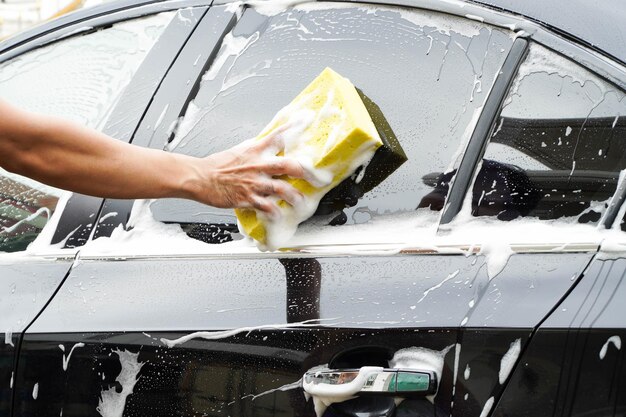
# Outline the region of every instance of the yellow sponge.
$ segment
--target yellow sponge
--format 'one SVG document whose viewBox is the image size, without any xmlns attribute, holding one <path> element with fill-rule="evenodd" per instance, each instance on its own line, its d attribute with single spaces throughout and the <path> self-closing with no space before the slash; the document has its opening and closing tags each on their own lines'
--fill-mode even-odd
<svg viewBox="0 0 626 417">
<path fill-rule="evenodd" d="M 280 128 L 285 139 L 284 156 L 297 159 L 302 165 L 311 169 L 318 179 L 325 178 L 324 182 L 314 185 L 302 179 L 284 178 L 305 195 L 305 201 L 296 208 L 282 200 L 277 202 L 281 210 L 281 215 L 275 219 L 270 219 L 263 214 L 252 209 L 235 209 L 241 232 L 257 241 L 261 247 L 272 249 L 280 248 L 295 232 L 299 223 L 313 215 L 321 199 L 327 192 L 353 173 L 357 168 L 370 160 L 376 151 L 383 143 L 372 120 L 357 91 L 350 81 L 329 68 L 325 68 L 291 103 L 281 110 L 257 138 L 260 139 Z"/>
</svg>

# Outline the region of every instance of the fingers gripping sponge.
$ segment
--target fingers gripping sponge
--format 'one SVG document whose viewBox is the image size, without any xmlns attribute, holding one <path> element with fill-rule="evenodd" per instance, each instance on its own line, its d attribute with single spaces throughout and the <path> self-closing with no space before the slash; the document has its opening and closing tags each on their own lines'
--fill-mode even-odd
<svg viewBox="0 0 626 417">
<path fill-rule="evenodd" d="M 313 173 L 316 179 L 307 181 L 302 179 L 283 178 L 306 196 L 302 203 L 293 206 L 282 200 L 277 202 L 281 215 L 271 219 L 266 215 L 253 209 L 235 209 L 241 231 L 258 242 L 262 248 L 276 249 L 285 244 L 288 239 L 292 237 L 300 223 L 313 215 L 321 199 L 326 193 L 353 173 L 360 166 L 370 160 L 376 151 L 383 143 L 360 96 L 350 81 L 327 67 L 323 72 L 308 85 L 291 103 L 281 110 L 257 138 L 261 139 L 273 132 L 280 131 L 285 141 L 284 156 L 296 159 Z"/>
</svg>

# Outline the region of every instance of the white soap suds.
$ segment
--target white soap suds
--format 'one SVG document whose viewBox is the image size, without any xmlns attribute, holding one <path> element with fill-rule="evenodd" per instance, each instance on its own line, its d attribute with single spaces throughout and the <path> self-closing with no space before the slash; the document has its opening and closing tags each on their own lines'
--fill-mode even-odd
<svg viewBox="0 0 626 417">
<path fill-rule="evenodd" d="M 605 358 L 608 348 L 610 344 L 613 344 L 614 346 L 617 350 L 621 350 L 621 340 L 620 336 L 616 335 L 609 337 L 602 347 L 599 353 L 599 357 L 601 361 Z"/>
<path fill-rule="evenodd" d="M 425 291 L 424 290 L 422 297 L 418 300 L 418 304 L 419 303 L 424 300 L 429 293 L 434 290 L 439 288 L 445 284 L 448 281 L 454 278 L 459 274 L 460 270 L 456 270 L 448 275 L 444 280 L 434 286 L 429 288 Z"/>
<path fill-rule="evenodd" d="M 614 225 L 613 229 L 609 230 L 603 230 L 601 243 L 599 252 L 596 258 L 600 260 L 612 260 L 626 258 L 626 234 L 620 230 L 620 225 L 621 221 L 617 220 Z M 624 215 L 624 213 L 619 213 L 616 219 L 621 219 Z M 626 204 L 625 203 L 620 211 L 626 208 Z"/>
<path fill-rule="evenodd" d="M 6 345 L 11 345 L 13 348 L 14 346 L 12 339 L 12 331 L 11 329 L 7 329 L 5 332 L 5 334 L 4 341 Z"/>
<path fill-rule="evenodd" d="M 138 361 L 138 357 L 139 353 L 133 353 L 126 350 L 116 350 L 112 352 L 117 354 L 119 358 L 121 366 L 120 374 L 116 377 L 116 381 L 122 386 L 121 392 L 117 392 L 115 386 L 102 390 L 97 408 L 98 413 L 103 417 L 122 417 L 128 395 L 133 394 L 133 389 L 138 379 L 138 375 L 144 363 Z"/>
<path fill-rule="evenodd" d="M 291 7 L 300 5 L 301 3 L 305 3 L 310 0 L 245 0 L 247 1 L 235 2 L 239 5 L 244 4 L 254 8 L 256 12 L 263 15 L 271 17 L 284 12 L 287 9 Z"/>
<path fill-rule="evenodd" d="M 14 375 L 14 371 L 11 372 L 10 385 L 10 389 L 14 388 L 13 387 Z"/>
<path fill-rule="evenodd" d="M 402 349 L 396 352 L 389 363 L 389 367 L 399 369 L 411 369 L 433 371 L 437 376 L 437 380 L 441 383 L 444 360 L 446 355 L 454 345 L 450 345 L 442 350 L 437 351 L 421 347 L 413 347 Z M 435 394 L 426 398 L 433 402 Z"/>
<path fill-rule="evenodd" d="M 322 154 L 325 155 L 337 146 L 340 139 L 350 131 L 345 112 L 339 109 L 333 88 L 326 91 L 323 86 L 307 94 L 298 96 L 295 100 L 280 110 L 260 134 L 259 138 L 278 133 L 284 142 L 284 156 L 298 161 L 308 173 L 306 180 L 317 188 L 309 193 L 300 201 L 282 206 L 279 215 L 270 216 L 257 210 L 256 217 L 264 224 L 266 241 L 257 245 L 263 250 L 283 248 L 295 234 L 299 224 L 311 217 L 325 194 L 372 158 L 381 140 L 373 122 L 359 127 L 371 138 L 358 148 L 352 150 L 349 161 L 339 159 L 333 162 L 327 161 L 323 168 L 315 165 L 320 158 L 319 147 L 313 140 L 315 133 L 323 126 L 330 124 L 334 126 L 326 140 Z M 311 103 L 321 97 L 325 100 L 322 107 L 317 113 L 311 109 Z M 277 159 L 276 154 L 282 149 L 272 149 L 266 155 L 267 159 Z M 240 227 L 241 233 L 246 232 Z M 278 197 L 273 200 L 278 203 Z"/>
<path fill-rule="evenodd" d="M 461 349 L 461 344 L 457 343 L 455 346 L 455 359 L 454 363 L 453 384 L 453 397 L 456 390 L 456 382 L 457 384 L 459 366 Z"/>
<path fill-rule="evenodd" d="M 114 217 L 118 215 L 118 212 L 110 212 L 105 215 L 101 217 L 100 218 L 98 222 L 101 223 L 102 223 L 106 220 L 110 218 Z"/>
<path fill-rule="evenodd" d="M 506 353 L 501 360 L 499 374 L 499 382 L 501 385 L 505 383 L 515 364 L 518 358 L 521 351 L 521 339 L 518 338 L 513 342 L 510 345 L 509 349 Z"/>
<path fill-rule="evenodd" d="M 195 104 L 192 100 L 188 105 L 185 116 L 178 119 L 176 123 L 169 127 L 175 135 L 174 139 L 165 146 L 165 150 L 171 151 L 178 147 L 183 139 L 191 132 L 202 119 L 209 110 L 202 109 Z"/>
<path fill-rule="evenodd" d="M 470 378 L 471 373 L 471 369 L 469 365 L 470 364 L 467 364 L 464 373 L 464 379 L 467 380 Z"/>
<path fill-rule="evenodd" d="M 228 60 L 232 57 L 232 61 L 226 72 L 230 72 L 238 57 L 244 52 L 255 42 L 259 39 L 259 33 L 255 32 L 251 35 L 247 37 L 243 36 L 234 36 L 232 32 L 228 32 L 225 36 L 219 51 L 209 70 L 203 75 L 202 80 L 214 80 L 220 72 Z"/>
<path fill-rule="evenodd" d="M 244 327 L 230 330 L 220 331 L 205 331 L 195 332 L 174 340 L 161 338 L 162 343 L 171 348 L 177 345 L 185 343 L 190 340 L 199 338 L 207 340 L 218 340 L 228 338 L 243 333 L 249 334 L 254 331 L 271 330 L 305 327 L 320 327 L 319 322 L 322 320 L 315 319 L 295 323 L 279 324 L 271 324 L 258 326 Z M 325 319 L 328 320 L 336 320 L 334 319 Z"/>
<path fill-rule="evenodd" d="M 471 38 L 479 35 L 481 30 L 490 30 L 489 27 L 480 24 L 480 17 L 472 15 L 473 20 L 464 19 L 460 17 L 445 14 L 428 10 L 424 7 L 418 11 L 412 8 L 389 5 L 385 7 L 384 12 L 395 12 L 399 14 L 401 18 L 421 28 L 432 28 L 432 30 L 447 36 L 451 36 L 455 33 L 464 37 Z M 356 4 L 349 2 L 323 2 L 299 1 L 295 0 L 292 4 L 294 4 L 294 10 L 312 11 L 317 10 L 344 9 L 355 9 L 371 14 L 376 14 L 382 10 L 377 5 L 363 4 Z M 284 8 L 273 8 L 270 15 L 274 15 L 284 11 Z M 265 11 L 256 10 L 262 13 L 268 13 L 269 9 Z M 256 7 L 256 3 L 250 3 Z"/>
<path fill-rule="evenodd" d="M 252 401 L 253 401 L 260 397 L 276 392 L 283 392 L 295 389 L 298 389 L 302 387 L 302 381 L 301 379 L 297 381 L 292 383 L 286 384 L 277 388 L 271 389 L 251 396 Z"/>
<path fill-rule="evenodd" d="M 537 44 L 532 43 L 529 48 L 528 56 L 520 66 L 518 73 L 510 89 L 509 98 L 505 104 L 505 106 L 510 102 L 510 98 L 519 91 L 520 86 L 522 82 L 527 76 L 537 73 L 544 73 L 550 75 L 555 74 L 562 78 L 570 78 L 572 83 L 577 83 L 582 87 L 588 82 L 593 82 L 602 90 L 603 88 L 592 80 L 596 78 L 589 72 L 582 67 L 573 63 L 560 55 L 552 53 L 545 48 Z M 568 127 L 568 136 L 572 128 Z"/>
<path fill-rule="evenodd" d="M 480 16 L 468 14 L 466 14 L 465 17 L 469 19 L 481 22 L 481 23 L 484 22 L 484 18 Z"/>
<path fill-rule="evenodd" d="M 88 256 L 92 254 L 104 255 L 129 254 L 142 254 L 171 253 L 171 249 L 175 248 L 187 253 L 198 253 L 206 250 L 211 246 L 188 237 L 178 224 L 167 224 L 156 221 L 152 215 L 150 208 L 153 200 L 137 200 L 134 204 L 128 223 L 129 230 L 125 230 L 121 224 L 113 231 L 110 237 L 102 237 L 89 242 L 81 249 L 81 255 Z"/>
<path fill-rule="evenodd" d="M 169 108 L 169 102 L 164 108 L 161 113 L 158 119 L 153 128 L 153 131 L 155 131 L 158 129 L 162 122 Z"/>
<path fill-rule="evenodd" d="M 514 253 L 510 246 L 506 242 L 490 241 L 482 244 L 479 254 L 485 256 L 486 259 L 488 276 L 490 280 L 496 277 L 499 273 L 503 271 L 509 259 Z"/>
<path fill-rule="evenodd" d="M 39 390 L 39 383 L 35 383 L 33 387 L 32 396 L 34 400 L 36 400 L 38 396 Z"/>
<path fill-rule="evenodd" d="M 617 229 L 608 230 L 591 225 L 578 223 L 576 217 L 553 220 L 540 220 L 532 218 L 522 218 L 506 222 L 487 217 L 474 217 L 462 211 L 453 222 L 447 225 L 438 225 L 439 213 L 425 208 L 406 213 L 376 214 L 368 223 L 332 227 L 328 226 L 328 219 L 315 218 L 300 225 L 296 233 L 284 246 L 293 252 L 314 253 L 321 255 L 351 254 L 386 255 L 402 252 L 411 253 L 424 253 L 467 254 L 480 252 L 485 258 L 489 275 L 492 279 L 503 268 L 512 253 L 538 252 L 587 251 L 595 250 L 602 245 L 598 259 L 614 259 L 626 257 L 626 234 Z M 120 225 L 109 238 L 100 238 L 90 242 L 81 249 L 81 259 L 126 258 L 149 256 L 265 256 L 247 239 L 233 241 L 218 245 L 211 245 L 189 238 L 177 224 L 165 224 L 157 221 L 153 218 L 148 201 L 137 201 L 133 208 L 129 225 L 132 229 L 124 230 Z M 38 252 L 0 254 L 0 263 L 26 262 L 31 256 L 51 253 L 72 257 L 76 250 L 64 250 L 49 246 L 40 246 Z"/>
<path fill-rule="evenodd" d="M 481 30 L 491 30 L 488 26 L 481 25 L 477 20 L 469 20 L 443 14 L 426 10 L 419 10 L 419 12 L 409 8 L 399 8 L 395 9 L 400 13 L 401 17 L 419 27 L 429 27 L 442 34 L 451 37 L 453 33 L 469 38 L 479 36 Z"/>
<path fill-rule="evenodd" d="M 85 344 L 81 342 L 82 343 L 76 343 L 71 349 L 67 356 L 63 355 L 62 362 L 64 372 L 65 371 L 67 371 L 68 364 L 74 350 L 74 349 L 83 347 L 86 345 Z M 61 350 L 65 353 L 65 349 L 63 345 L 60 345 Z"/>
<path fill-rule="evenodd" d="M 494 402 L 494 397 L 490 397 L 486 402 L 481 412 L 480 417 L 488 417 Z"/>
<path fill-rule="evenodd" d="M 34 220 L 38 217 L 44 215 L 49 219 L 51 215 L 51 210 L 46 207 L 41 207 L 34 213 L 23 219 L 22 219 L 8 227 L 2 227 L 2 230 L 0 230 L 0 233 L 11 233 L 23 224 L 30 222 Z"/>
</svg>

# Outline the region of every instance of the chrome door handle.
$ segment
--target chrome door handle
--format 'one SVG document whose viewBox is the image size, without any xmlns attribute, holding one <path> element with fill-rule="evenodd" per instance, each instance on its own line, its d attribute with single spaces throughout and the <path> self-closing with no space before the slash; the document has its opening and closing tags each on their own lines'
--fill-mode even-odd
<svg viewBox="0 0 626 417">
<path fill-rule="evenodd" d="M 305 374 L 302 381 L 303 388 L 308 394 L 329 397 L 348 395 L 378 395 L 403 396 L 425 396 L 435 394 L 437 390 L 437 374 L 431 371 L 408 369 L 391 369 L 379 367 L 363 367 L 358 369 L 310 371 Z"/>
</svg>

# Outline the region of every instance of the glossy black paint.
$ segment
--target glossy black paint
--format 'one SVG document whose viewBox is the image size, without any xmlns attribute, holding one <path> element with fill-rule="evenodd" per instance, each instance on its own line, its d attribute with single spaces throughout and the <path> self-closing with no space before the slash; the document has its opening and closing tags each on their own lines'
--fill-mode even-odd
<svg viewBox="0 0 626 417">
<path fill-rule="evenodd" d="M 114 109 L 104 128 L 104 132 L 121 140 L 129 141 L 137 128 L 157 88 L 195 26 L 206 11 L 206 7 L 180 10 L 140 67 Z M 0 284 L 5 291 L 1 298 L 3 307 L 12 310 L 0 319 L 3 331 L 14 330 L 15 347 L 21 342 L 21 333 L 32 322 L 56 291 L 71 266 L 70 260 L 56 261 L 52 259 L 35 262 L 29 265 L 18 262 L 16 265 L 0 265 Z M 65 248 L 72 248 L 84 245 L 92 230 L 103 200 L 74 193 L 61 216 L 51 243 L 56 244 L 65 240 Z M 17 375 L 13 378 L 15 366 L 9 361 L 18 362 L 17 350 L 9 344 L 4 344 L 0 356 L 2 357 L 0 395 L 0 415 L 10 416 L 13 393 L 6 376 L 11 374 L 11 383 L 18 387 Z M 86 24 L 108 24 L 137 16 L 133 11 L 129 10 L 127 16 L 89 20 Z M 162 6 L 146 14 L 163 11 Z M 8 59 L 11 54 L 2 54 L 0 59 Z M 53 37 L 62 34 L 62 30 L 49 35 Z M 58 21 L 56 28 L 62 27 L 63 21 Z M 40 38 L 41 44 L 46 43 L 44 38 Z M 35 46 L 30 44 L 27 49 Z"/>
<path fill-rule="evenodd" d="M 311 368 L 321 363 L 328 363 L 337 352 L 354 347 L 385 345 L 391 352 L 404 348 L 428 344 L 439 351 L 451 347 L 446 355 L 440 390 L 435 399 L 436 408 L 441 415 L 449 415 L 454 362 L 455 331 L 444 329 L 426 333 L 417 329 L 393 329 L 377 331 L 372 337 L 366 329 L 329 329 L 319 328 L 255 331 L 216 341 L 194 340 L 175 348 L 166 348 L 159 340 L 162 336 L 170 339 L 184 335 L 179 333 L 141 333 L 28 335 L 23 344 L 23 355 L 18 372 L 23 379 L 16 404 L 16 416 L 59 415 L 63 408 L 63 416 L 99 416 L 96 410 L 102 390 L 117 385 L 115 380 L 121 369 L 116 350 L 123 349 L 139 353 L 138 360 L 143 363 L 134 392 L 127 400 L 125 415 L 146 416 L 200 415 L 263 416 L 291 415 L 298 416 L 315 416 L 311 400 L 307 401 L 301 388 L 272 391 L 285 385 L 295 383 Z M 62 368 L 62 352 L 58 345 L 63 343 L 67 351 L 78 341 L 86 343 L 85 347 L 75 349 L 66 372 Z M 37 400 L 32 398 L 32 389 L 37 382 L 40 386 Z M 331 410 L 325 415 L 334 415 Z"/>
<path fill-rule="evenodd" d="M 0 416 L 9 417 L 12 412 L 13 388 L 18 386 L 18 378 L 15 372 L 18 359 L 18 353 L 23 333 L 46 305 L 60 285 L 71 265 L 71 260 L 42 260 L 26 262 L 16 262 L 12 264 L 0 264 L 0 305 L 2 305 L 2 315 L 0 315 L 0 356 Z"/>
<path fill-rule="evenodd" d="M 461 332 L 460 345 L 461 345 L 459 362 L 457 368 L 457 382 L 455 386 L 454 395 L 453 415 L 460 416 L 480 416 L 491 398 L 498 398 L 506 385 L 509 375 L 501 371 L 503 358 L 510 349 L 515 349 L 517 342 L 523 350 L 530 338 L 533 329 L 498 329 L 490 328 L 486 329 L 475 328 L 471 329 L 465 329 Z"/>
<path fill-rule="evenodd" d="M 432 415 L 479 416 L 492 396 L 497 415 L 548 415 L 542 405 L 554 403 L 555 415 L 589 414 L 612 415 L 606 409 L 621 410 L 625 390 L 616 377 L 624 374 L 622 356 L 614 360 L 615 346 L 608 346 L 606 358 L 613 383 L 602 376 L 593 380 L 605 391 L 586 391 L 586 384 L 570 382 L 587 372 L 595 374 L 598 364 L 588 358 L 597 357 L 608 336 L 622 334 L 618 328 L 591 332 L 585 328 L 564 336 L 568 329 L 541 328 L 529 342 L 532 332 L 554 308 L 571 290 L 592 254 L 513 255 L 505 271 L 491 281 L 486 275 L 484 263 L 471 264 L 474 259 L 455 256 L 385 257 L 330 259 L 249 259 L 89 261 L 77 266 L 49 307 L 25 335 L 22 346 L 13 415 L 96 415 L 101 390 L 121 386 L 115 380 L 121 369 L 115 349 L 139 352 L 139 361 L 144 363 L 134 393 L 127 398 L 124 415 L 238 415 L 243 416 L 314 415 L 311 402 L 306 402 L 300 389 L 259 394 L 296 381 L 310 367 L 325 363 L 354 348 L 395 350 L 416 345 L 440 351 L 448 347 L 440 390 L 432 408 L 420 403 L 404 402 L 394 415 Z M 610 319 L 623 325 L 618 295 L 609 295 L 590 305 L 584 294 L 585 285 L 618 288 L 624 266 L 620 263 L 604 274 L 594 263 L 566 300 L 600 317 L 594 325 Z M 339 313 L 351 323 L 311 328 L 254 331 L 215 341 L 195 340 L 169 350 L 159 341 L 160 337 L 174 338 L 195 330 L 218 329 L 269 323 L 295 323 L 302 320 L 332 318 Z M 500 359 L 518 338 L 523 354 L 500 403 L 498 399 L 507 384 L 499 382 Z M 78 296 L 81 282 L 91 276 L 113 290 L 108 296 L 88 286 L 89 306 Z M 148 110 L 143 128 L 150 129 L 164 109 L 159 105 L 178 93 L 172 90 Z M 75 350 L 64 372 L 63 353 L 58 345 L 64 343 L 66 355 L 75 343 L 84 342 L 86 346 Z M 272 304 L 266 309 L 245 309 L 258 300 Z M 461 271 L 458 280 L 441 281 L 457 268 Z M 187 69 L 178 74 L 189 74 L 189 62 L 197 57 L 190 53 L 185 57 Z M 220 304 L 233 309 L 225 314 L 215 311 Z M 37 399 L 32 396 L 35 383 L 40 384 Z M 467 364 L 472 370 L 468 379 L 463 375 Z M 166 116 L 174 121 L 176 109 Z M 0 407 L 6 394 L 0 391 Z M 467 307 L 473 299 L 477 307 Z M 531 406 L 528 398 L 538 398 Z M 340 411 L 330 410 L 327 417 Z"/>
<path fill-rule="evenodd" d="M 596 416 L 622 416 L 626 409 L 626 388 L 623 377 L 626 371 L 623 351 L 608 341 L 611 337 L 618 336 L 623 341 L 626 336 L 624 329 L 540 329 L 534 337 L 528 349 L 520 360 L 520 366 L 515 370 L 510 383 L 494 411 L 494 416 L 566 416 L 573 415 Z M 600 357 L 604 349 L 605 355 Z"/>
<path fill-rule="evenodd" d="M 140 353 L 139 360 L 148 361 L 133 395 L 127 398 L 127 415 L 153 415 L 163 408 L 167 414 L 186 415 L 192 411 L 214 415 L 315 415 L 299 389 L 273 393 L 252 400 L 252 396 L 295 382 L 310 368 L 327 363 L 339 366 L 379 365 L 401 348 L 420 347 L 438 351 L 448 348 L 438 394 L 429 415 L 479 415 L 487 400 L 499 397 L 506 384 L 499 381 L 501 360 L 516 340 L 523 350 L 533 329 L 575 283 L 572 279 L 586 267 L 591 254 L 514 255 L 503 272 L 489 281 L 483 257 L 433 255 L 376 257 L 252 259 L 193 259 L 104 261 L 84 260 L 74 268 L 59 293 L 25 335 L 19 376 L 24 383 L 16 415 L 37 415 L 45 406 L 93 416 L 99 393 L 114 382 L 119 361 L 116 354 L 109 355 L 113 346 Z M 210 341 L 197 339 L 168 349 L 159 338 L 173 339 L 197 330 L 240 329 L 235 336 Z M 62 369 L 60 343 L 65 345 L 65 354 L 78 341 L 87 345 L 74 351 L 67 374 Z M 35 401 L 26 395 L 37 381 L 51 391 Z M 410 402 L 389 412 L 396 416 L 423 408 L 421 403 Z M 296 328 L 272 330 L 271 325 L 283 326 L 290 323 Z M 320 320 L 318 326 L 309 327 L 305 320 Z M 343 406 L 338 406 L 326 413 L 340 413 Z M 249 326 L 265 326 L 270 327 L 251 331 Z M 474 369 L 465 379 L 465 367 Z"/>
<path fill-rule="evenodd" d="M 626 8 L 621 0 L 609 0 L 593 6 L 590 2 L 561 0 L 546 2 L 539 0 L 528 0 L 524 1 L 510 0 L 472 0 L 472 1 L 492 6 L 496 8 L 518 13 L 558 31 L 561 35 L 584 43 L 590 47 L 602 52 L 626 63 L 626 54 L 623 47 L 626 36 L 626 29 L 623 23 L 626 19 Z M 588 18 L 593 15 L 593 22 Z"/>
<path fill-rule="evenodd" d="M 14 381 L 14 371 L 16 368 L 16 363 L 17 357 L 16 352 L 20 339 L 18 334 L 8 336 L 6 333 L 0 333 L 0 416 L 4 417 L 8 417 L 11 415 L 12 405 L 12 390 Z"/>
<path fill-rule="evenodd" d="M 342 327 L 365 327 L 375 329 L 383 327 L 450 328 L 454 327 L 535 328 L 570 289 L 591 258 L 592 254 L 513 254 L 505 270 L 490 281 L 486 271 L 485 257 L 479 256 L 413 255 L 310 258 L 262 258 L 221 255 L 213 258 L 127 259 L 123 261 L 82 259 L 72 270 L 62 289 L 29 331 L 35 333 L 141 331 L 173 331 L 216 330 L 273 324 L 297 323 L 299 319 L 318 318 Z M 80 297 L 76 297 L 76 288 L 81 288 Z"/>
<path fill-rule="evenodd" d="M 579 283 L 538 329 L 513 376 L 495 412 L 495 416 L 561 416 L 574 415 L 597 416 L 622 416 L 626 409 L 626 385 L 622 379 L 626 372 L 622 342 L 626 336 L 624 328 L 624 297 L 626 293 L 624 282 L 626 259 L 612 260 L 594 260 L 585 272 Z M 531 402 L 525 401 L 528 397 L 536 400 Z"/>
</svg>

